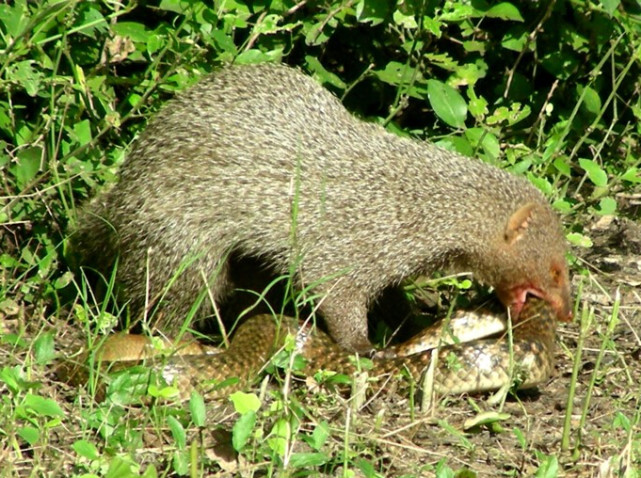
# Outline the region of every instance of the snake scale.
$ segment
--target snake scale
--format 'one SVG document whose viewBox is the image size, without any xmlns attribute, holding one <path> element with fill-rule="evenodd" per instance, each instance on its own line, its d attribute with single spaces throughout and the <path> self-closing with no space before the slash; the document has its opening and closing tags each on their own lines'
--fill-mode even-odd
<svg viewBox="0 0 641 478">
<path fill-rule="evenodd" d="M 490 329 L 485 334 L 495 334 L 492 338 L 475 339 L 469 342 L 455 340 L 443 345 L 447 336 L 441 331 L 428 330 L 404 343 L 378 351 L 371 360 L 370 377 L 397 375 L 402 371 L 418 382 L 433 361 L 433 388 L 438 393 L 455 394 L 493 390 L 515 383 L 520 388 L 529 388 L 540 384 L 550 376 L 553 366 L 553 349 L 556 325 L 555 313 L 547 303 L 537 298 L 529 298 L 518 318 L 513 320 L 511 343 L 506 332 L 506 319 L 489 313 L 460 311 L 450 319 L 453 324 L 462 322 L 463 331 L 490 323 Z M 98 357 L 102 363 L 117 362 L 119 369 L 138 363 L 143 359 L 169 383 L 175 384 L 185 397 L 195 387 L 209 400 L 228 395 L 231 391 L 244 388 L 253 380 L 283 346 L 286 336 L 293 337 L 293 352 L 304 357 L 306 364 L 302 372 L 310 375 L 323 368 L 351 375 L 360 368 L 358 363 L 326 334 L 307 325 L 301 325 L 292 318 L 283 317 L 278 321 L 267 315 L 258 315 L 248 320 L 238 328 L 228 349 L 216 349 L 214 353 L 207 353 L 207 349 L 193 344 L 170 356 L 159 357 L 151 348 L 146 338 L 124 334 L 112 336 L 102 348 Z M 79 367 L 66 364 L 58 369 L 58 374 L 65 382 L 78 383 L 86 380 L 85 373 L 79 373 Z M 232 385 L 221 388 L 215 384 L 229 381 L 233 376 L 238 378 Z"/>
</svg>

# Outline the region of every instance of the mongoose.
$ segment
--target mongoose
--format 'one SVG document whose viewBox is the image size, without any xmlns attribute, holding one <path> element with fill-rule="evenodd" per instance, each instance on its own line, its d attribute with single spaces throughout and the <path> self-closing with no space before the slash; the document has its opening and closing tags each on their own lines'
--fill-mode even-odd
<svg viewBox="0 0 641 478">
<path fill-rule="evenodd" d="M 281 65 L 230 66 L 204 79 L 169 102 L 141 134 L 121 168 L 117 184 L 87 207 L 73 240 L 84 262 L 107 273 L 118 256 L 116 277 L 135 314 L 161 299 L 162 316 L 181 322 L 206 284 L 216 302 L 224 299 L 232 287 L 229 278 L 229 254 L 259 258 L 280 274 L 294 270 L 298 287 L 308 287 L 321 297 L 317 303 L 332 337 L 345 348 L 359 351 L 368 350 L 367 309 L 379 292 L 409 276 L 444 269 L 473 272 L 475 278 L 494 287 L 500 300 L 517 315 L 528 293 L 549 301 L 561 319 L 569 317 L 571 307 L 565 243 L 559 220 L 539 191 L 524 179 L 474 159 L 466 158 L 423 141 L 398 137 L 378 125 L 362 121 L 349 114 L 336 97 L 297 69 Z M 198 314 L 205 317 L 211 310 L 207 299 Z"/>
</svg>

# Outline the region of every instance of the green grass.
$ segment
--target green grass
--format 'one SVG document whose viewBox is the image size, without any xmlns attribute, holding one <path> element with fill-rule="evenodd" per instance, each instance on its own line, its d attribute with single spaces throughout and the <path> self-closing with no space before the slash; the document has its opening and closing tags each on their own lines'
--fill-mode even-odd
<svg viewBox="0 0 641 478">
<path fill-rule="evenodd" d="M 510 2 L 483 4 L 405 2 L 400 6 L 381 1 L 275 2 L 248 7 L 241 2 L 216 2 L 212 8 L 200 2 L 165 0 L 151 4 L 132 2 L 19 0 L 0 5 L 0 306 L 0 476 L 145 476 L 314 475 L 319 468 L 334 476 L 586 476 L 607 471 L 613 476 L 638 476 L 641 465 L 639 338 L 641 307 L 633 264 L 639 253 L 616 224 L 638 225 L 639 159 L 641 12 L 635 2 Z M 132 141 L 165 101 L 223 63 L 282 61 L 299 66 L 340 97 L 351 111 L 400 134 L 423 138 L 526 176 L 547 195 L 562 216 L 572 250 L 577 306 L 575 323 L 560 325 L 556 376 L 536 394 L 508 398 L 501 410 L 483 397 L 443 397 L 428 410 L 419 410 L 409 397 L 392 393 L 377 396 L 364 408 L 354 407 L 346 395 L 312 387 L 310 383 L 258 386 L 251 395 L 217 405 L 193 399 L 178 405 L 155 397 L 148 406 L 96 401 L 94 387 L 73 389 L 52 378 L 53 358 L 105 337 L 122 312 L 112 302 L 101 303 L 68 268 L 67 240 L 79 207 L 102 188 L 111 185 Z M 602 231 L 591 226 L 612 214 L 619 222 Z M 408 293 L 420 301 L 425 291 L 409 286 Z M 469 429 L 465 423 L 501 411 Z M 607 271 L 602 256 L 622 266 Z M 439 290 L 439 300 L 455 293 Z"/>
</svg>

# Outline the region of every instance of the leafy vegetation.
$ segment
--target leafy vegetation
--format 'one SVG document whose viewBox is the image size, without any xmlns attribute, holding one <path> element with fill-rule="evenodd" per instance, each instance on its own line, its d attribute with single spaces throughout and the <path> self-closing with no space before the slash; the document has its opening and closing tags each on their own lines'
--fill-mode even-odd
<svg viewBox="0 0 641 478">
<path fill-rule="evenodd" d="M 241 473 L 223 452 L 205 453 L 211 438 L 203 416 L 203 405 L 193 396 L 188 409 L 159 405 L 140 410 L 112 403 L 96 404 L 86 392 L 69 402 L 53 391 L 46 374 L 63 330 L 79 323 L 90 339 L 114 319 L 107 307 L 95 308 L 92 296 L 68 270 L 65 243 L 79 206 L 100 189 L 111 184 L 131 142 L 166 100 L 223 64 L 283 61 L 298 66 L 340 97 L 350 111 L 397 133 L 425 139 L 525 175 L 547 194 L 564 217 L 570 241 L 587 252 L 593 243 L 584 224 L 590 215 L 635 218 L 639 208 L 626 199 L 638 194 L 641 182 L 639 142 L 641 111 L 641 4 L 619 0 L 515 2 L 413 0 L 395 3 L 378 0 L 276 1 L 270 2 L 163 0 L 157 2 L 49 0 L 17 0 L 0 4 L 0 163 L 3 191 L 0 200 L 0 340 L 5 356 L 0 361 L 0 450 L 1 474 L 38 476 L 57 466 L 63 474 L 91 476 L 140 476 Z M 382 415 L 372 415 L 377 442 L 355 432 L 368 419 L 347 414 L 339 424 L 309 411 L 315 404 L 327 410 L 343 410 L 339 398 L 312 393 L 311 405 L 292 395 L 265 402 L 264 396 L 234 400 L 235 417 L 219 417 L 248 472 L 313 474 L 318 467 L 332 474 L 375 476 L 405 473 L 453 476 L 455 470 L 471 474 L 481 466 L 421 453 L 402 465 L 385 454 Z M 583 434 L 596 386 L 607 392 L 603 354 L 617 355 L 611 330 L 588 320 L 581 337 L 596 334 L 599 356 L 581 412 L 581 427 L 563 444 L 546 447 L 526 438 L 531 422 L 508 432 L 522 453 L 504 466 L 502 473 L 550 475 L 580 473 L 586 462 L 613 470 L 638 470 L 641 463 L 640 392 L 622 394 L 619 411 L 606 426 L 617 453 L 590 451 L 583 441 L 595 442 L 594 430 Z M 479 453 L 479 437 L 450 427 L 446 420 L 435 434 L 446 437 L 458 452 Z M 590 271 L 578 261 L 574 272 L 589 279 Z M 566 346 L 567 362 L 583 357 Z M 609 314 L 608 328 L 620 324 L 615 312 Z M 635 384 L 626 362 L 622 373 Z M 291 453 L 302 442 L 308 451 Z M 574 426 L 566 419 L 566 434 Z"/>
</svg>

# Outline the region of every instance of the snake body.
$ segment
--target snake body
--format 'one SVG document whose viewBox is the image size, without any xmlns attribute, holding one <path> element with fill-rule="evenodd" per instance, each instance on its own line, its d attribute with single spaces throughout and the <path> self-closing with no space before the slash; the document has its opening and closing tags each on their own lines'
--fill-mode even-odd
<svg viewBox="0 0 641 478">
<path fill-rule="evenodd" d="M 537 298 L 529 298 L 518 318 L 513 321 L 511 341 L 506 332 L 506 319 L 495 315 L 461 311 L 451 318 L 451 323 L 464 322 L 464 330 L 493 321 L 488 333 L 494 333 L 500 328 L 498 337 L 478 339 L 467 342 L 450 341 L 444 346 L 444 333 L 429 330 L 404 343 L 376 353 L 371 360 L 370 376 L 379 378 L 392 375 L 405 375 L 418 382 L 432 363 L 434 390 L 438 393 L 455 394 L 493 390 L 515 383 L 519 388 L 529 388 L 540 384 L 550 376 L 553 366 L 553 348 L 556 324 L 555 313 L 547 303 Z M 228 349 L 211 351 L 200 347 L 185 349 L 169 357 L 156 357 L 149 350 L 147 339 L 128 335 L 115 336 L 101 351 L 100 360 L 104 362 L 118 361 L 126 366 L 145 358 L 167 382 L 175 384 L 185 397 L 195 388 L 209 399 L 221 398 L 236 389 L 245 388 L 270 361 L 274 354 L 283 349 L 287 337 L 294 338 L 287 349 L 305 359 L 304 374 L 312 374 L 319 370 L 331 370 L 349 375 L 361 369 L 362 365 L 351 355 L 337 345 L 328 335 L 308 325 L 300 325 L 294 318 L 282 317 L 279 321 L 268 315 L 259 315 L 250 319 L 238 328 Z M 79 382 L 77 368 L 65 367 L 62 374 L 68 381 Z M 229 383 L 232 377 L 238 378 L 233 384 L 220 388 L 220 382 Z"/>
</svg>

